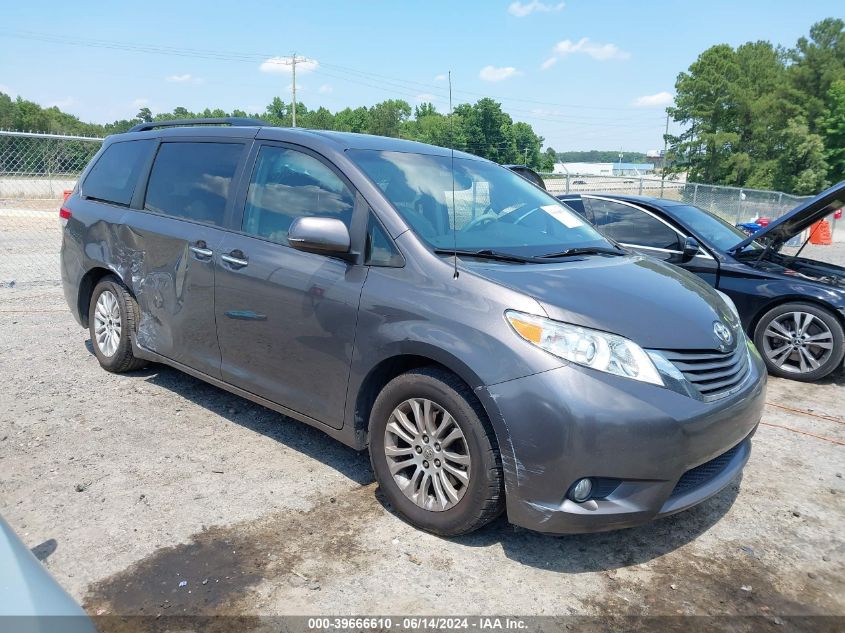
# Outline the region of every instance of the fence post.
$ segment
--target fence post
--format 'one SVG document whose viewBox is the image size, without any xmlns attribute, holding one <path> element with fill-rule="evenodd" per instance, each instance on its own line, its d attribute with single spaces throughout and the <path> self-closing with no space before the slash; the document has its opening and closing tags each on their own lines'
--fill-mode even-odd
<svg viewBox="0 0 845 633">
<path fill-rule="evenodd" d="M 698 183 L 695 183 L 694 187 L 692 203 L 694 207 L 695 206 L 697 202 L 697 195 L 699 186 Z"/>
<path fill-rule="evenodd" d="M 565 193 L 568 194 L 570 193 L 570 177 L 569 173 L 567 173 L 565 178 L 566 182 L 566 189 Z"/>
<path fill-rule="evenodd" d="M 643 194 L 643 178 L 644 177 L 640 176 L 639 181 L 639 188 L 638 192 L 640 196 L 641 195 Z"/>
</svg>

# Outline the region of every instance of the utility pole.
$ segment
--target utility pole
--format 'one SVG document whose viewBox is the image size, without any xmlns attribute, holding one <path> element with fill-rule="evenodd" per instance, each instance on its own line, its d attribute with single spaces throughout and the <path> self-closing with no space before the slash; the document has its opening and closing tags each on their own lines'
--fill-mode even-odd
<svg viewBox="0 0 845 633">
<path fill-rule="evenodd" d="M 660 197 L 663 198 L 665 179 L 666 159 L 668 151 L 668 137 L 669 117 L 669 113 L 667 109 L 665 128 L 664 137 L 664 148 L 662 160 Z"/>
<path fill-rule="evenodd" d="M 291 63 L 292 65 L 292 127 L 296 127 L 296 67 L 297 57 L 295 52 L 294 52 Z"/>
</svg>

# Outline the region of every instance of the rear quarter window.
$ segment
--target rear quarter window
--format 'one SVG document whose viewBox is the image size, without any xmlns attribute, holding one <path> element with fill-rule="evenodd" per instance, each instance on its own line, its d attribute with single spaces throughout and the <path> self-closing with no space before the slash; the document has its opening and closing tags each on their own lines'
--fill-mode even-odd
<svg viewBox="0 0 845 633">
<path fill-rule="evenodd" d="M 156 213 L 220 226 L 224 224 L 227 202 L 232 193 L 233 181 L 244 147 L 242 143 L 188 142 L 168 142 L 161 144 L 151 171 L 146 193 L 144 208 Z"/>
<path fill-rule="evenodd" d="M 109 145 L 99 157 L 82 184 L 80 192 L 83 197 L 122 206 L 129 206 L 142 169 L 147 162 L 156 142 L 152 140 L 139 140 L 136 141 L 115 142 Z"/>
</svg>

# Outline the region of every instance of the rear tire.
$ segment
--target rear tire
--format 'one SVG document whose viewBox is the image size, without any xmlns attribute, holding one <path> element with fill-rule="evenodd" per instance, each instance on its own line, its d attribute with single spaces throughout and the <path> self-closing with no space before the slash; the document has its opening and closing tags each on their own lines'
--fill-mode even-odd
<svg viewBox="0 0 845 633">
<path fill-rule="evenodd" d="M 148 362 L 133 355 L 132 341 L 136 333 L 140 315 L 139 308 L 134 298 L 120 280 L 115 275 L 108 275 L 99 281 L 92 294 L 89 306 L 88 318 L 92 347 L 101 366 L 109 372 L 120 373 L 141 369 Z"/>
<path fill-rule="evenodd" d="M 761 354 L 770 374 L 803 382 L 811 382 L 822 378 L 841 367 L 845 353 L 845 336 L 842 325 L 834 314 L 819 306 L 808 303 L 795 302 L 775 306 L 761 317 L 754 331 L 754 342 Z"/>
<path fill-rule="evenodd" d="M 438 535 L 454 536 L 474 531 L 497 517 L 504 510 L 504 491 L 501 461 L 494 434 L 484 411 L 469 387 L 453 374 L 435 367 L 423 367 L 398 376 L 385 386 L 375 401 L 370 418 L 369 451 L 375 476 L 387 500 L 411 525 Z"/>
</svg>

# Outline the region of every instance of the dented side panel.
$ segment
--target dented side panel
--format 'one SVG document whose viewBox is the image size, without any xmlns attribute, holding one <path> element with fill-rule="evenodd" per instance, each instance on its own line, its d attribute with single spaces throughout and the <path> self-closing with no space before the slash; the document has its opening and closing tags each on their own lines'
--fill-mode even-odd
<svg viewBox="0 0 845 633">
<path fill-rule="evenodd" d="M 141 313 L 136 340 L 139 346 L 219 378 L 221 359 L 214 316 L 215 268 L 212 255 L 202 255 L 199 251 L 216 251 L 223 238 L 223 231 L 213 227 L 138 211 L 131 211 L 126 214 L 125 223 L 115 229 L 114 245 L 121 245 L 125 251 L 120 258 L 130 272 L 131 289 L 137 298 Z"/>
</svg>

